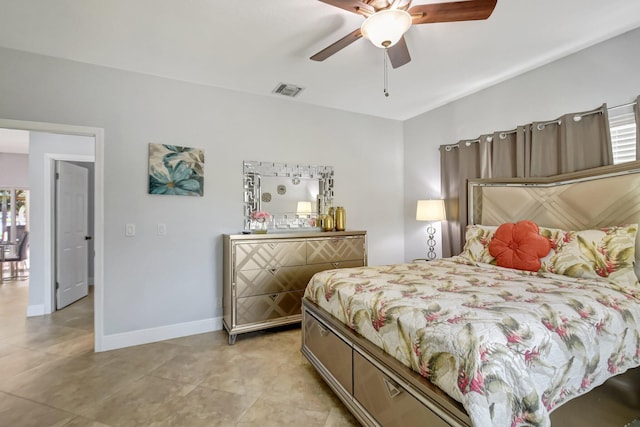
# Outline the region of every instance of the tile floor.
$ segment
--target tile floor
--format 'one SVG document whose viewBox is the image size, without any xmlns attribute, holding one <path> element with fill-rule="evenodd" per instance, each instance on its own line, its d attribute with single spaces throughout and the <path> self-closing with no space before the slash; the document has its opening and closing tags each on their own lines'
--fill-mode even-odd
<svg viewBox="0 0 640 427">
<path fill-rule="evenodd" d="M 358 426 L 357 422 L 335 396 L 300 353 L 300 329 L 296 327 L 241 335 L 233 346 L 228 345 L 226 332 L 220 331 L 101 353 L 93 353 L 93 295 L 51 315 L 25 319 L 28 294 L 28 280 L 0 282 L 0 427 L 29 427 L 182 426 L 190 427 L 243 426 Z M 552 415 L 552 425 L 566 427 L 585 427 L 574 414 L 584 414 L 578 418 L 594 420 L 593 426 L 622 426 L 640 415 L 637 409 L 622 404 L 604 388 L 577 402 L 573 401 Z"/>
<path fill-rule="evenodd" d="M 226 332 L 220 331 L 102 353 L 93 353 L 93 300 L 90 296 L 54 314 L 25 319 L 29 281 L 6 281 L 0 285 L 0 427 L 153 426 L 358 426 L 356 421 L 300 354 L 300 328 L 291 328 L 239 336 L 235 345 L 228 346 Z"/>
</svg>

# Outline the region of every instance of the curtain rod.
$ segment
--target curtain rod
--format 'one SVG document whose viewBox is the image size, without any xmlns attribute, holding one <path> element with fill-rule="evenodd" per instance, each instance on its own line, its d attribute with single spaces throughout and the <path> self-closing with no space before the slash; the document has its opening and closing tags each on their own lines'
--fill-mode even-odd
<svg viewBox="0 0 640 427">
<path fill-rule="evenodd" d="M 537 126 L 538 130 L 543 130 L 546 125 L 555 124 L 561 125 L 561 120 L 558 119 L 547 122 L 539 123 Z M 628 103 L 606 108 L 608 111 L 637 105 L 636 101 Z M 599 109 L 594 111 L 588 112 L 581 114 L 577 114 L 573 117 L 575 121 L 580 121 L 583 116 L 600 113 Z M 516 133 L 517 129 L 509 131 L 499 133 L 500 139 L 505 139 L 507 134 Z M 459 142 L 455 144 L 450 144 L 445 146 L 445 151 L 451 151 L 451 149 L 459 147 Z M 479 138 L 477 139 L 465 141 L 465 143 L 468 146 L 473 143 L 481 142 Z M 487 141 L 491 142 L 493 138 L 488 136 Z"/>
<path fill-rule="evenodd" d="M 510 134 L 517 133 L 517 129 L 512 129 L 514 130 L 500 132 L 499 134 L 499 138 L 501 139 L 505 139 L 506 135 Z M 475 143 L 480 142 L 480 141 L 479 137 L 478 139 L 471 140 L 467 140 L 466 139 L 465 144 L 470 145 L 471 143 Z M 489 136 L 485 139 L 489 142 L 493 141 L 493 136 Z M 458 146 L 458 144 L 454 144 L 451 146 Z"/>
<path fill-rule="evenodd" d="M 633 102 L 628 103 L 611 107 L 608 108 L 609 111 L 616 109 L 628 107 L 637 105 L 637 101 L 633 101 Z"/>
</svg>

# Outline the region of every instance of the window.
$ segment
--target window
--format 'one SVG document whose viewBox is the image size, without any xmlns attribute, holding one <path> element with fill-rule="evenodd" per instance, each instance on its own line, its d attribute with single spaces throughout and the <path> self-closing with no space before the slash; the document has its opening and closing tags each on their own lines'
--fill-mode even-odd
<svg viewBox="0 0 640 427">
<path fill-rule="evenodd" d="M 617 164 L 636 160 L 636 134 L 637 126 L 636 126 L 634 113 L 631 108 L 630 111 L 622 112 L 614 116 L 609 115 L 609 121 L 611 136 L 613 155 L 613 163 Z"/>
<path fill-rule="evenodd" d="M 0 242 L 14 242 L 20 239 L 26 230 L 27 222 L 27 212 L 28 190 L 6 188 L 0 190 Z"/>
</svg>

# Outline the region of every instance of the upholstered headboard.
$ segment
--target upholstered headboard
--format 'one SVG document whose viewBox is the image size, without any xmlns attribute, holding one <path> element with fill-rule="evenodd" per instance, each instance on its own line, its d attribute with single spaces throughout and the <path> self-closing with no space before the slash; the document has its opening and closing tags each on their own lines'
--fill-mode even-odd
<svg viewBox="0 0 640 427">
<path fill-rule="evenodd" d="M 627 224 L 640 224 L 640 162 L 632 162 L 620 165 L 601 167 L 547 178 L 470 180 L 468 191 L 469 224 L 498 225 L 507 222 L 529 219 L 542 226 L 567 230 L 580 230 Z M 636 273 L 640 278 L 640 236 L 636 239 L 635 264 Z"/>
</svg>

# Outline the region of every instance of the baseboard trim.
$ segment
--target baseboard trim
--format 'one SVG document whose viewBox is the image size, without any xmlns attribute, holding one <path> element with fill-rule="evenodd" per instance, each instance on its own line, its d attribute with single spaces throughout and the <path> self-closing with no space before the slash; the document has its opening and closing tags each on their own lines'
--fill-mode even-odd
<svg viewBox="0 0 640 427">
<path fill-rule="evenodd" d="M 35 304 L 31 305 L 28 305 L 27 310 L 27 317 L 41 316 L 45 314 L 45 309 L 44 304 Z"/>
<path fill-rule="evenodd" d="M 198 334 L 220 330 L 222 329 L 222 318 L 218 317 L 203 320 L 170 325 L 121 333 L 106 335 L 102 336 L 102 348 L 95 351 L 106 351 L 165 340 Z"/>
</svg>

